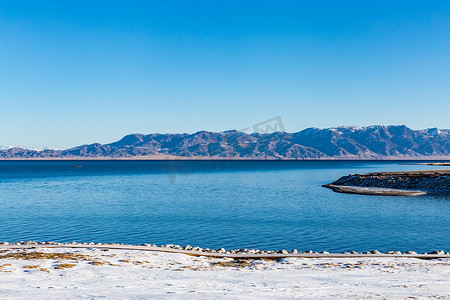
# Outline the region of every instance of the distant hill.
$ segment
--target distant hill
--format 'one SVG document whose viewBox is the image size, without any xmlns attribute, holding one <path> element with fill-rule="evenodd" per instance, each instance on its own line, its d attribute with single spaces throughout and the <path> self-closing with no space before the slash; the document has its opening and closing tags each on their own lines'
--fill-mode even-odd
<svg viewBox="0 0 450 300">
<path fill-rule="evenodd" d="M 310 128 L 295 133 L 277 132 L 267 134 L 255 133 L 249 134 L 237 131 L 213 132 L 202 131 L 191 134 L 134 134 L 128 135 L 116 142 L 105 144 L 98 143 L 80 146 L 64 150 L 34 150 L 19 148 L 11 148 L 0 150 L 0 159 L 60 158 L 189 158 L 240 159 L 418 159 L 423 158 L 450 159 L 450 130 L 436 128 L 421 130 L 413 130 L 405 126 L 384 126 L 378 125 L 366 127 L 340 127 L 324 129 Z"/>
</svg>

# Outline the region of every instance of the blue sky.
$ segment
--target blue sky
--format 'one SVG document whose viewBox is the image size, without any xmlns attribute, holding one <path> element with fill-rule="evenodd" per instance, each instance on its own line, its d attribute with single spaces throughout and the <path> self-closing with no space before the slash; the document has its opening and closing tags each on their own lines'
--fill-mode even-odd
<svg viewBox="0 0 450 300">
<path fill-rule="evenodd" d="M 415 129 L 433 127 L 450 128 L 450 1 L 137 1 L 0 1 L 0 145 L 22 145 L 68 147 L 85 143 L 114 141 L 129 133 L 217 131 L 243 128 L 276 116 L 281 116 L 287 131 L 294 132 L 309 127 L 330 127 L 344 125 L 403 124 Z"/>
</svg>

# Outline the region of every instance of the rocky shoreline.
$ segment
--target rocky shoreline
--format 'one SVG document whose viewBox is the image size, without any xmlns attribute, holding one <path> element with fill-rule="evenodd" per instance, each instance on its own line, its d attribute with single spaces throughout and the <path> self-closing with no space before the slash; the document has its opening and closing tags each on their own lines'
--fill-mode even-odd
<svg viewBox="0 0 450 300">
<path fill-rule="evenodd" d="M 418 165 L 423 165 L 438 166 L 450 166 L 450 162 L 436 162 L 434 163 L 418 163 Z"/>
<path fill-rule="evenodd" d="M 438 250 L 422 253 L 418 253 L 414 251 L 408 251 L 404 252 L 398 251 L 388 251 L 384 253 L 377 250 L 362 252 L 353 251 L 338 253 L 330 253 L 326 251 L 316 252 L 309 250 L 301 252 L 296 249 L 288 250 L 283 249 L 274 251 L 266 251 L 255 249 L 243 249 L 227 250 L 223 248 L 217 250 L 206 248 L 194 247 L 187 245 L 183 246 L 170 244 L 164 245 L 147 244 L 135 245 L 119 243 L 81 243 L 73 242 L 69 243 L 47 242 L 23 241 L 14 243 L 0 242 L 0 249 L 17 249 L 40 248 L 82 248 L 115 249 L 138 250 L 175 253 L 179 253 L 197 256 L 202 256 L 222 258 L 249 259 L 277 259 L 293 257 L 314 258 L 320 258 L 327 257 L 334 258 L 357 257 L 405 257 L 427 259 L 450 258 L 450 253 L 443 250 Z"/>
<path fill-rule="evenodd" d="M 389 172 L 381 172 L 362 174 L 351 174 L 340 178 L 332 183 L 323 186 L 329 188 L 336 192 L 364 194 L 369 195 L 393 195 L 397 196 L 404 195 L 420 195 L 430 193 L 450 193 L 450 170 L 429 170 L 425 171 Z"/>
</svg>

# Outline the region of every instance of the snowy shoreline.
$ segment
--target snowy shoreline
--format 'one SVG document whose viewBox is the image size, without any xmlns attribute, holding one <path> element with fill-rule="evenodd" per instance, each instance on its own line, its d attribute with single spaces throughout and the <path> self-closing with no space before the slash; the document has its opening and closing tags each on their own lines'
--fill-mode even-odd
<svg viewBox="0 0 450 300">
<path fill-rule="evenodd" d="M 144 251 L 131 246 L 115 249 L 91 245 L 75 247 L 60 245 L 0 245 L 0 294 L 2 298 L 12 299 L 35 298 L 83 298 L 144 299 L 148 298 L 163 299 L 171 298 L 178 299 L 192 298 L 199 299 L 253 299 L 294 298 L 309 299 L 376 298 L 403 299 L 408 297 L 445 299 L 450 297 L 450 258 L 420 259 L 409 257 L 370 255 L 363 257 L 292 257 L 265 259 L 215 257 L 204 255 L 188 255 L 180 253 L 157 251 Z"/>
</svg>

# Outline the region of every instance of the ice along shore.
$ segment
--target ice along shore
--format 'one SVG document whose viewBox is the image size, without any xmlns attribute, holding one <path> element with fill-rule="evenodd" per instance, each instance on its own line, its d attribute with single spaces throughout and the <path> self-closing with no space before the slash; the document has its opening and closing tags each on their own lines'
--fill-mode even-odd
<svg viewBox="0 0 450 300">
<path fill-rule="evenodd" d="M 193 247 L 187 245 L 183 246 L 170 244 L 166 245 L 144 244 L 138 245 L 110 243 L 80 243 L 74 242 L 68 243 L 24 241 L 11 244 L 7 242 L 0 242 L 0 250 L 22 249 L 49 248 L 79 249 L 85 248 L 114 250 L 112 249 L 125 250 L 133 250 L 159 252 L 185 254 L 193 256 L 202 256 L 220 258 L 243 259 L 272 259 L 295 258 L 349 258 L 372 257 L 396 257 L 426 259 L 431 259 L 450 258 L 450 253 L 443 250 L 435 250 L 424 253 L 418 253 L 414 251 L 408 251 L 404 252 L 398 251 L 388 251 L 385 253 L 375 250 L 363 252 L 358 252 L 354 251 L 338 253 L 330 253 L 326 251 L 319 252 L 315 252 L 311 250 L 301 251 L 294 249 L 289 251 L 284 249 L 273 251 L 266 251 L 255 249 L 243 249 L 227 250 L 223 248 L 215 250 L 207 248 Z"/>
</svg>

